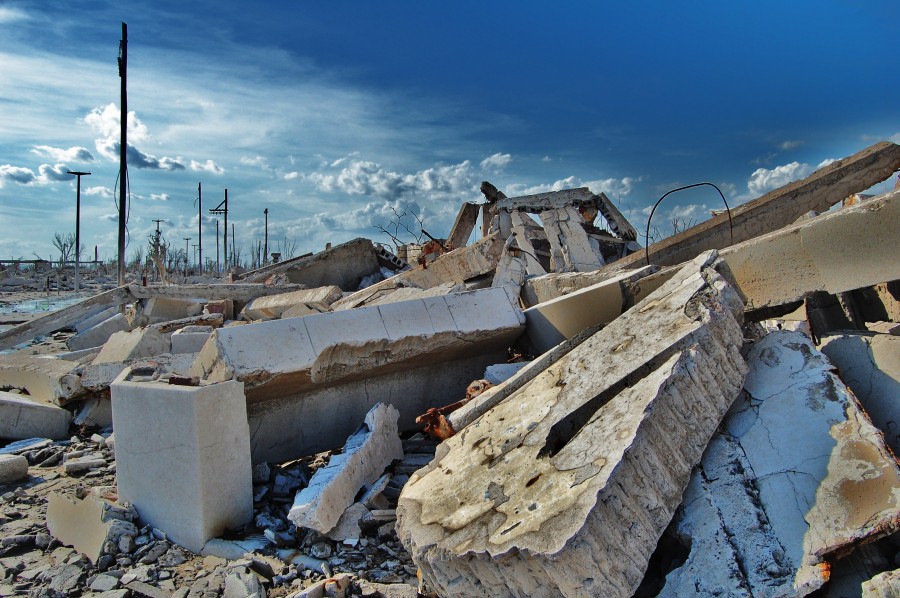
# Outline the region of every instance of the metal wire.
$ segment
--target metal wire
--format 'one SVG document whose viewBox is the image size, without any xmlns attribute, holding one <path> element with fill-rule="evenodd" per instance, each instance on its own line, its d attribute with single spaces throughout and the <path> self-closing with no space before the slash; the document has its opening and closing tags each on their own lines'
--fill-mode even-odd
<svg viewBox="0 0 900 598">
<path fill-rule="evenodd" d="M 654 204 L 647 222 L 645 234 L 645 256 L 647 265 L 650 265 L 649 252 L 649 235 L 650 225 L 654 213 L 659 204 L 669 195 L 676 192 L 705 185 L 713 187 L 719 194 L 725 206 L 729 224 L 730 240 L 730 244 L 734 244 L 733 235 L 733 223 L 730 209 L 721 190 L 715 184 L 708 182 L 701 182 L 673 189 L 667 192 Z"/>
</svg>

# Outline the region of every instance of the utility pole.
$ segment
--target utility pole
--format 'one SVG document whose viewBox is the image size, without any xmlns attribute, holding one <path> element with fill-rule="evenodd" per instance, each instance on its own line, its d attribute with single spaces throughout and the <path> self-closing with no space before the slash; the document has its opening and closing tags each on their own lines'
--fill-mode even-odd
<svg viewBox="0 0 900 598">
<path fill-rule="evenodd" d="M 265 222 L 265 233 L 264 240 L 263 261 L 263 265 L 267 264 L 268 248 L 267 250 L 268 244 L 268 208 L 264 208 Z"/>
<path fill-rule="evenodd" d="M 67 173 L 77 177 L 76 213 L 76 225 L 75 248 L 75 291 L 79 292 L 79 273 L 80 251 L 80 186 L 81 176 L 91 175 L 91 172 L 81 172 L 68 170 Z"/>
<path fill-rule="evenodd" d="M 185 277 L 187 277 L 188 269 L 188 252 L 189 242 L 191 238 L 189 237 L 185 237 L 187 238 L 182 238 L 184 239 L 186 243 L 185 250 L 185 262 L 184 273 Z"/>
<path fill-rule="evenodd" d="M 234 223 L 232 223 L 232 267 L 239 266 L 235 262 L 237 261 L 236 250 L 236 236 L 234 230 Z M 227 223 L 226 226 L 227 228 Z"/>
<path fill-rule="evenodd" d="M 228 209 L 228 190 L 225 188 L 225 199 L 216 208 L 209 210 L 210 213 L 215 214 L 224 214 L 224 242 L 223 246 L 224 254 L 224 271 L 228 270 Z M 217 265 L 218 263 L 218 222 L 217 224 Z"/>
<path fill-rule="evenodd" d="M 198 261 L 201 269 L 201 275 L 203 271 L 202 248 L 202 192 L 201 183 L 198 182 L 198 253 L 199 257 Z"/>
<path fill-rule="evenodd" d="M 156 222 L 156 232 L 154 240 L 154 250 L 156 259 L 162 261 L 162 257 L 160 254 L 160 242 L 161 236 L 160 227 L 160 223 L 164 221 L 163 219 L 155 219 L 151 221 Z M 154 261 L 154 280 L 157 280 L 157 277 L 160 273 L 159 268 L 156 261 Z"/>
<path fill-rule="evenodd" d="M 216 219 L 216 236 L 217 240 L 216 245 L 216 272 L 217 276 L 220 272 L 219 263 L 219 221 L 220 220 Z"/>
<path fill-rule="evenodd" d="M 118 61 L 118 68 L 121 81 L 120 137 L 120 158 L 119 181 L 120 185 L 119 198 L 118 245 L 118 286 L 125 286 L 125 255 L 126 221 L 127 211 L 126 207 L 127 197 L 126 193 L 127 181 L 127 116 L 128 112 L 127 105 L 127 24 L 122 21 L 122 37 L 120 41 Z"/>
</svg>

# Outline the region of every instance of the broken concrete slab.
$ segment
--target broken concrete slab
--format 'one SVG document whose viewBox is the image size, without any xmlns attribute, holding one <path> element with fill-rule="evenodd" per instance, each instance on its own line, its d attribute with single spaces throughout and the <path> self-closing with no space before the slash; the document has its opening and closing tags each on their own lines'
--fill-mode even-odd
<svg viewBox="0 0 900 598">
<path fill-rule="evenodd" d="M 136 359 L 151 357 L 171 352 L 171 344 L 170 340 L 154 328 L 146 327 L 127 332 L 120 332 L 113 334 L 92 363 L 94 365 L 119 362 Z"/>
<path fill-rule="evenodd" d="M 606 281 L 621 276 L 623 272 L 603 270 L 598 271 L 569 273 L 551 273 L 527 279 L 521 291 L 522 300 L 526 307 L 532 307 L 537 304 L 549 302 L 562 296 Z M 636 286 L 640 286 L 639 280 L 658 271 L 658 266 L 641 266 L 634 270 L 627 271 L 631 273 L 642 273 L 631 282 Z M 635 288 L 627 294 L 632 297 L 637 297 L 640 293 Z M 647 292 L 640 297 L 646 297 Z M 650 292 L 659 286 L 657 285 Z"/>
<path fill-rule="evenodd" d="M 147 358 L 140 358 L 123 361 L 96 364 L 91 363 L 78 366 L 74 371 L 80 378 L 83 388 L 92 391 L 102 391 L 108 389 L 112 382 L 128 367 L 136 368 L 149 367 L 160 373 L 169 373 L 180 376 L 189 376 L 189 370 L 197 357 L 195 353 L 173 354 L 165 353 Z"/>
<path fill-rule="evenodd" d="M 335 527 L 344 511 L 354 502 L 354 498 L 361 488 L 378 480 L 387 466 L 394 460 L 403 458 L 402 444 L 398 435 L 397 422 L 399 415 L 397 409 L 392 406 L 379 403 L 366 415 L 365 422 L 358 432 L 349 438 L 341 453 L 333 455 L 326 466 L 316 471 L 306 488 L 297 493 L 287 517 L 296 525 L 326 533 Z"/>
<path fill-rule="evenodd" d="M 862 584 L 862 598 L 894 598 L 900 594 L 900 569 L 897 569 L 879 574 Z"/>
<path fill-rule="evenodd" d="M 113 422 L 116 433 L 116 458 L 119 499 L 133 503 L 146 522 L 164 531 L 171 540 L 197 553 L 208 540 L 219 535 L 227 528 L 236 528 L 252 520 L 253 513 L 249 434 L 243 385 L 234 381 L 194 387 L 170 385 L 159 382 L 132 382 L 128 369 L 112 385 Z"/>
<path fill-rule="evenodd" d="M 464 201 L 450 230 L 447 240 L 446 245 L 452 248 L 458 248 L 466 246 L 474 228 L 480 211 L 479 204 Z"/>
<path fill-rule="evenodd" d="M 292 283 L 304 285 L 308 288 L 312 288 L 333 285 L 340 287 L 343 291 L 355 291 L 363 277 L 379 271 L 380 267 L 374 247 L 370 239 L 358 238 L 312 255 L 298 257 L 242 274 L 238 278 L 246 282 L 263 282 L 274 274 L 283 274 Z"/>
<path fill-rule="evenodd" d="M 584 221 L 576 208 L 570 207 L 565 209 L 553 210 L 548 210 L 541 213 L 541 218 L 550 246 L 551 270 L 555 272 L 569 272 L 573 271 L 582 272 L 596 270 L 605 263 L 599 251 L 595 251 L 582 225 Z"/>
<path fill-rule="evenodd" d="M 142 286 L 131 284 L 129 288 L 133 296 L 138 299 L 165 298 L 197 300 L 204 302 L 215 300 L 232 300 L 246 303 L 258 297 L 289 292 L 306 287 L 302 285 L 288 284 L 268 285 L 259 283 L 232 283 L 227 284 L 190 284 Z"/>
<path fill-rule="evenodd" d="M 245 382 L 248 398 L 254 399 L 296 393 L 315 385 L 326 385 L 403 370 L 440 360 L 451 360 L 508 346 L 523 330 L 524 318 L 517 306 L 516 292 L 497 288 L 282 320 L 276 320 L 217 330 L 199 355 L 190 373 L 213 382 L 234 379 Z"/>
<path fill-rule="evenodd" d="M 526 333 L 529 344 L 536 353 L 543 353 L 567 339 L 571 339 L 584 329 L 608 323 L 616 318 L 633 305 L 630 294 L 636 282 L 657 270 L 653 267 L 646 267 L 626 272 L 589 286 L 574 291 L 524 310 L 526 321 Z"/>
<path fill-rule="evenodd" d="M 79 408 L 77 413 L 71 422 L 77 426 L 86 426 L 92 428 L 107 428 L 112 426 L 112 412 L 110 399 L 102 396 L 94 396 L 84 401 Z"/>
<path fill-rule="evenodd" d="M 72 327 L 76 330 L 76 333 L 81 333 L 114 316 L 120 312 L 119 307 L 110 307 L 106 309 L 76 322 Z"/>
<path fill-rule="evenodd" d="M 120 518 L 122 511 L 103 499 L 90 494 L 82 500 L 73 500 L 61 494 L 54 492 L 49 495 L 47 510 L 47 528 L 51 535 L 65 545 L 73 546 L 75 550 L 85 555 L 92 563 L 96 563 L 103 553 L 107 542 L 118 543 L 119 538 L 126 536 L 134 537 L 138 535 L 138 528 L 130 521 Z"/>
<path fill-rule="evenodd" d="M 56 439 L 68 438 L 69 424 L 72 418 L 69 411 L 50 403 L 33 399 L 27 395 L 15 394 L 8 392 L 0 391 L 0 438 L 15 440 L 21 440 L 36 437 Z"/>
<path fill-rule="evenodd" d="M 646 300 L 611 323 L 439 447 L 434 461 L 411 477 L 399 498 L 396 530 L 431 588 L 445 596 L 527 595 L 531 596 L 582 595 L 630 596 L 640 582 L 649 557 L 679 502 L 691 471 L 723 415 L 739 391 L 746 367 L 737 350 L 743 340 L 740 326 L 741 300 L 711 265 L 713 256 L 703 256 Z"/>
<path fill-rule="evenodd" d="M 103 346 L 115 332 L 129 331 L 131 327 L 126 317 L 120 313 L 116 313 L 111 317 L 100 322 L 91 327 L 80 332 L 66 341 L 66 346 L 73 351 L 83 350 Z"/>
<path fill-rule="evenodd" d="M 805 595 L 825 584 L 833 561 L 859 544 L 893 533 L 900 525 L 900 470 L 880 435 L 862 411 L 853 396 L 831 370 L 829 362 L 804 335 L 795 332 L 783 331 L 770 333 L 752 347 L 747 357 L 750 368 L 745 383 L 746 393 L 735 402 L 724 421 L 722 430 L 709 444 L 685 498 L 685 509 L 676 524 L 676 534 L 689 539 L 690 551 L 686 564 L 669 574 L 662 596 L 680 596 L 697 590 L 714 596 L 738 586 L 753 595 Z"/>
<path fill-rule="evenodd" d="M 886 441 L 896 456 L 900 454 L 900 382 L 900 337 L 881 334 L 873 335 L 846 334 L 823 338 L 819 348 L 838 369 L 838 376 L 854 393 L 875 425 L 884 433 Z"/>
<path fill-rule="evenodd" d="M 27 477 L 29 466 L 27 459 L 23 455 L 0 454 L 0 484 L 6 484 L 18 481 Z"/>
<path fill-rule="evenodd" d="M 174 332 L 171 337 L 171 351 L 173 354 L 194 353 L 198 353 L 211 336 L 214 329 L 209 326 L 187 326 Z"/>
<path fill-rule="evenodd" d="M 343 296 L 341 289 L 333 285 L 328 286 L 301 290 L 258 298 L 248 303 L 241 312 L 244 319 L 253 320 L 268 320 L 280 318 L 285 311 L 300 305 L 311 307 L 317 312 L 328 311 L 328 307 Z"/>
<path fill-rule="evenodd" d="M 820 168 L 806 178 L 789 184 L 731 210 L 731 219 L 733 223 L 733 240 L 730 233 L 728 215 L 723 213 L 648 247 L 650 262 L 659 265 L 675 265 L 689 260 L 707 249 L 721 249 L 790 225 L 809 211 L 823 212 L 852 194 L 866 189 L 892 176 L 900 167 L 900 145 L 888 142 L 880 142 L 853 155 Z M 610 266 L 616 269 L 633 267 L 646 262 L 645 252 L 641 251 L 623 258 Z M 839 248 L 833 243 L 832 252 L 840 253 Z M 844 235 L 835 238 L 851 238 Z M 865 206 L 865 202 L 856 207 Z"/>
<path fill-rule="evenodd" d="M 85 392 L 79 377 L 74 371 L 79 364 L 64 360 L 19 354 L 0 355 L 0 387 L 24 389 L 33 399 L 63 405 L 81 396 Z"/>
<path fill-rule="evenodd" d="M 223 326 L 225 318 L 222 313 L 210 313 L 191 317 L 152 324 L 148 326 L 164 334 L 173 333 L 181 329 L 191 326 L 206 326 L 214 328 L 219 328 Z"/>
<path fill-rule="evenodd" d="M 142 311 L 143 315 L 148 317 L 151 323 L 180 319 L 196 316 L 202 312 L 203 304 L 200 300 L 168 297 L 152 297 L 147 299 Z"/>
</svg>

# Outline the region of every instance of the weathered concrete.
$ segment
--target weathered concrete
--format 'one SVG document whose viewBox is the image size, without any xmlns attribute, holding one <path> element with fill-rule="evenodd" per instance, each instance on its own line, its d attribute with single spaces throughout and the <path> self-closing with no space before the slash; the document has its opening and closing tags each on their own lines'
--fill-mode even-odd
<svg viewBox="0 0 900 598">
<path fill-rule="evenodd" d="M 188 326 L 174 332 L 171 337 L 171 351 L 173 354 L 194 353 L 198 353 L 211 336 L 214 329 L 208 326 Z"/>
<path fill-rule="evenodd" d="M 126 317 L 122 313 L 117 313 L 109 318 L 100 322 L 68 339 L 65 344 L 71 350 L 75 351 L 99 347 L 106 343 L 115 332 L 129 331 L 131 327 Z"/>
<path fill-rule="evenodd" d="M 111 400 L 104 396 L 94 396 L 84 401 L 72 421 L 77 426 L 85 426 L 102 429 L 107 428 L 112 426 L 112 415 Z M 111 446 L 112 442 L 106 445 Z"/>
<path fill-rule="evenodd" d="M 369 294 L 364 293 L 365 289 L 336 302 L 330 307 L 334 311 L 345 310 L 410 300 L 445 295 L 460 292 L 467 290 L 465 284 L 452 282 L 425 289 L 421 289 L 417 287 L 396 286 L 392 288 L 384 287 Z"/>
<path fill-rule="evenodd" d="M 21 455 L 0 454 L 0 484 L 6 484 L 18 481 L 27 477 L 29 468 L 27 458 Z"/>
<path fill-rule="evenodd" d="M 316 471 L 306 488 L 297 493 L 287 517 L 296 525 L 326 533 L 337 525 L 344 511 L 354 502 L 354 498 L 362 487 L 378 480 L 387 466 L 394 460 L 403 458 L 403 451 L 397 428 L 398 412 L 394 407 L 379 402 L 366 416 L 363 426 L 348 439 L 342 452 L 331 456 L 328 464 Z"/>
<path fill-rule="evenodd" d="M 372 242 L 363 238 L 358 238 L 313 255 L 292 259 L 243 274 L 239 278 L 247 282 L 262 282 L 274 274 L 284 274 L 290 282 L 304 285 L 309 288 L 335 285 L 346 291 L 355 291 L 362 278 L 378 271 L 380 267 Z"/>
<path fill-rule="evenodd" d="M 529 308 L 524 311 L 526 322 L 526 333 L 528 341 L 535 353 L 543 353 L 567 339 L 571 339 L 584 329 L 608 323 L 616 318 L 633 305 L 630 300 L 630 292 L 637 281 L 655 271 L 655 267 L 646 267 L 633 271 L 626 272 L 592 285 Z"/>
<path fill-rule="evenodd" d="M 729 234 L 728 216 L 723 213 L 649 247 L 650 262 L 659 265 L 675 265 L 689 260 L 703 251 L 710 249 L 720 249 L 790 225 L 809 211 L 823 212 L 852 194 L 866 189 L 892 176 L 900 167 L 900 146 L 889 142 L 880 142 L 853 155 L 821 168 L 804 179 L 789 184 L 731 210 L 733 225 L 733 242 Z M 634 267 L 645 262 L 645 253 L 641 251 L 617 261 L 611 267 L 617 269 Z M 839 244 L 833 244 L 832 253 L 840 253 Z M 843 235 L 835 238 L 850 238 Z"/>
<path fill-rule="evenodd" d="M 687 563 L 669 574 L 662 596 L 682 596 L 688 594 L 720 595 L 734 593 L 769 596 L 805 595 L 823 585 L 835 560 L 854 546 L 893 533 L 900 525 L 900 469 L 878 433 L 841 381 L 832 373 L 830 364 L 805 336 L 795 332 L 773 332 L 754 345 L 748 356 L 749 370 L 745 384 L 746 393 L 733 404 L 721 431 L 711 441 L 686 493 L 683 513 L 676 522 L 676 536 L 688 538 L 691 548 Z"/>
<path fill-rule="evenodd" d="M 51 535 L 65 545 L 73 546 L 75 550 L 85 555 L 94 564 L 102 554 L 106 543 L 111 542 L 115 545 L 122 536 L 138 536 L 138 529 L 132 522 L 112 516 L 123 510 L 92 494 L 81 500 L 74 500 L 53 491 L 49 496 L 47 503 L 47 528 Z"/>
<path fill-rule="evenodd" d="M 211 313 L 152 324 L 148 327 L 154 329 L 163 334 L 173 333 L 184 328 L 191 326 L 206 326 L 216 328 L 222 327 L 225 319 L 224 314 L 220 313 Z"/>
<path fill-rule="evenodd" d="M 0 350 L 9 349 L 20 343 L 27 341 L 39 335 L 48 334 L 56 330 L 71 326 L 78 322 L 103 311 L 111 306 L 116 306 L 135 301 L 135 297 L 130 292 L 127 287 L 121 287 L 94 296 L 73 305 L 45 315 L 28 322 L 0 332 Z"/>
<path fill-rule="evenodd" d="M 820 349 L 837 368 L 839 377 L 854 393 L 875 425 L 884 433 L 886 441 L 896 455 L 900 455 L 900 337 L 880 334 L 876 335 L 846 334 L 822 339 Z"/>
<path fill-rule="evenodd" d="M 900 595 L 900 568 L 895 570 L 882 573 L 863 583 L 862 586 L 862 598 L 894 598 Z"/>
<path fill-rule="evenodd" d="M 142 311 L 143 314 L 149 318 L 151 323 L 180 319 L 196 316 L 202 312 L 203 304 L 200 300 L 170 297 L 152 297 L 147 299 Z"/>
<path fill-rule="evenodd" d="M 479 204 L 468 202 L 463 203 L 447 238 L 447 246 L 454 248 L 458 248 L 466 246 L 476 223 L 480 208 Z"/>
<path fill-rule="evenodd" d="M 522 288 L 521 297 L 526 307 L 532 307 L 538 304 L 548 302 L 563 296 L 623 275 L 622 272 L 603 269 L 598 271 L 580 273 L 551 273 L 528 279 Z M 656 266 L 642 266 L 635 270 L 627 271 L 631 273 L 641 273 L 641 277 L 635 277 L 633 283 L 636 287 L 629 291 L 628 295 L 632 298 L 639 296 L 640 278 L 655 273 L 660 269 Z M 647 292 L 639 298 L 645 297 L 649 292 Z M 658 284 L 650 292 L 658 288 Z"/>
<path fill-rule="evenodd" d="M 630 596 L 640 582 L 649 557 L 680 500 L 692 468 L 741 385 L 746 367 L 736 348 L 741 345 L 740 298 L 710 264 L 711 256 L 703 256 L 646 300 L 611 323 L 438 448 L 434 462 L 413 475 L 402 491 L 397 510 L 397 531 L 429 585 L 442 596 Z"/>
<path fill-rule="evenodd" d="M 24 389 L 32 398 L 61 405 L 76 399 L 85 392 L 78 375 L 74 373 L 77 363 L 68 361 L 20 354 L 0 355 L 0 387 Z"/>
<path fill-rule="evenodd" d="M 123 361 L 94 364 L 92 363 L 79 366 L 74 371 L 80 378 L 83 388 L 92 391 L 105 391 L 121 373 L 129 367 L 150 366 L 162 372 L 183 376 L 187 376 L 191 366 L 196 359 L 196 354 L 170 354 L 166 353 L 148 358 L 131 359 Z"/>
<path fill-rule="evenodd" d="M 15 440 L 19 440 L 37 437 L 42 437 L 54 439 L 63 439 L 68 437 L 69 425 L 72 416 L 67 410 L 52 404 L 34 399 L 26 395 L 16 394 L 0 391 L 0 438 Z"/>
<path fill-rule="evenodd" d="M 87 317 L 75 323 L 73 327 L 77 333 L 81 333 L 114 316 L 119 313 L 119 309 L 116 307 L 109 307 L 109 308 Z"/>
<path fill-rule="evenodd" d="M 329 306 L 342 297 L 342 292 L 339 287 L 332 285 L 318 288 L 301 290 L 255 299 L 246 305 L 241 312 L 244 319 L 255 320 L 267 320 L 280 318 L 284 312 L 290 308 L 300 305 L 311 306 L 318 312 L 326 311 Z"/>
<path fill-rule="evenodd" d="M 553 210 L 548 210 L 541 213 L 541 219 L 551 247 L 551 269 L 555 272 L 569 272 L 573 271 L 582 272 L 596 270 L 605 263 L 601 255 L 595 251 L 582 225 L 584 221 L 576 208 L 570 207 L 565 209 Z"/>
<path fill-rule="evenodd" d="M 415 423 L 415 418 L 431 407 L 449 404 L 461 400 L 470 381 L 481 377 L 485 367 L 506 357 L 505 347 L 494 351 L 452 361 L 439 361 L 433 364 L 353 381 L 318 387 L 264 401 L 249 401 L 247 409 L 251 434 L 251 450 L 253 462 L 282 462 L 323 451 L 339 448 L 341 441 L 353 433 L 368 411 L 380 401 L 392 405 L 400 412 L 400 430 L 421 430 L 421 426 Z"/>
<path fill-rule="evenodd" d="M 92 363 L 96 365 L 156 356 L 171 351 L 171 341 L 154 328 L 146 327 L 127 332 L 120 332 L 113 334 Z"/>
<path fill-rule="evenodd" d="M 497 288 L 282 320 L 263 322 L 217 330 L 203 349 L 191 370 L 191 375 L 207 379 L 212 382 L 235 379 L 245 382 L 249 399 L 257 399 L 295 393 L 316 385 L 330 385 L 342 380 L 353 380 L 411 368 L 434 362 L 451 360 L 508 346 L 523 331 L 524 317 L 516 304 L 516 293 L 501 288 Z"/>
<path fill-rule="evenodd" d="M 112 386 L 113 417 L 116 436 L 116 458 L 119 499 L 133 503 L 144 521 L 164 531 L 171 540 L 197 553 L 208 540 L 219 535 L 227 528 L 236 528 L 252 520 L 253 513 L 249 434 L 243 385 L 234 381 L 195 387 L 170 385 L 158 382 L 133 382 L 129 380 L 130 371 L 125 371 Z"/>
<path fill-rule="evenodd" d="M 129 289 L 134 297 L 141 299 L 159 298 L 190 299 L 199 300 L 203 302 L 213 300 L 223 300 L 227 299 L 242 302 L 247 302 L 259 297 L 289 292 L 303 288 L 303 285 L 286 284 L 274 285 L 267 285 L 259 283 L 239 283 L 235 284 L 195 284 L 152 286 L 129 285 Z"/>
</svg>

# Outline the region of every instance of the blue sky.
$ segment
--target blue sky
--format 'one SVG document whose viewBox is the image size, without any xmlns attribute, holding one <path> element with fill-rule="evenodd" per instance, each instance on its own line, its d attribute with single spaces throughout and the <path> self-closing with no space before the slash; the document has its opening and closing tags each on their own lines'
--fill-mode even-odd
<svg viewBox="0 0 900 598">
<path fill-rule="evenodd" d="M 735 205 L 881 140 L 900 142 L 900 3 L 891 1 L 613 3 L 583 2 L 263 2 L 0 1 L 0 258 L 54 257 L 52 234 L 75 232 L 75 182 L 66 169 L 92 171 L 82 182 L 82 242 L 92 256 L 96 244 L 102 257 L 115 257 L 117 236 L 116 179 L 118 171 L 119 83 L 116 62 L 122 20 L 128 24 L 130 181 L 129 253 L 144 245 L 158 218 L 164 235 L 177 247 L 197 243 L 197 183 L 203 182 L 204 254 L 215 251 L 215 217 L 207 213 L 229 192 L 230 215 L 245 256 L 263 233 L 263 209 L 268 208 L 270 248 L 288 238 L 304 253 L 360 236 L 390 242 L 375 226 L 388 225 L 396 212 L 417 213 L 431 234 L 445 236 L 462 201 L 480 201 L 479 183 L 487 179 L 511 196 L 583 185 L 608 194 L 641 230 L 650 206 L 669 188 L 700 181 L 716 182 Z M 674 217 L 699 222 L 721 201 L 713 191 L 703 188 L 670 197 L 655 220 L 663 230 Z"/>
</svg>

